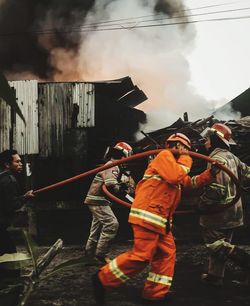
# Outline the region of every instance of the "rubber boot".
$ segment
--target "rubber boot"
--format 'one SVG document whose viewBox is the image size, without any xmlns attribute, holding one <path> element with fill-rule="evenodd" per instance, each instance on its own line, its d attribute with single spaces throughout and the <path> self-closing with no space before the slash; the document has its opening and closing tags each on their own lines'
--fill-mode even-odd
<svg viewBox="0 0 250 306">
<path fill-rule="evenodd" d="M 105 300 L 105 295 L 106 291 L 101 282 L 98 276 L 98 272 L 93 275 L 92 276 L 92 282 L 94 298 L 97 306 L 104 306 L 106 305 Z"/>
</svg>

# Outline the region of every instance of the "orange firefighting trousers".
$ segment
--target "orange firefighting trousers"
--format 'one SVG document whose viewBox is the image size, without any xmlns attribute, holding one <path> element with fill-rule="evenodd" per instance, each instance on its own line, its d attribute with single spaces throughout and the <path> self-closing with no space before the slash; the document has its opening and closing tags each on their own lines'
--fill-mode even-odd
<svg viewBox="0 0 250 306">
<path fill-rule="evenodd" d="M 102 267 L 98 275 L 100 280 L 105 288 L 114 288 L 118 287 L 140 272 L 150 263 L 150 270 L 144 285 L 143 296 L 144 298 L 152 300 L 162 300 L 168 292 L 171 285 L 173 276 L 176 256 L 176 249 L 174 240 L 171 232 L 164 235 L 159 234 L 137 225 L 133 225 L 134 239 L 133 249 L 120 255 L 114 259 L 108 264 Z"/>
</svg>

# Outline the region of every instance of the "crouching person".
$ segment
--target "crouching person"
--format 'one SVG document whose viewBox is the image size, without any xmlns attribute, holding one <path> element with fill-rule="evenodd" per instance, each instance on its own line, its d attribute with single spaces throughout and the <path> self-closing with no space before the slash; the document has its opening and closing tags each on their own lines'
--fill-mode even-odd
<svg viewBox="0 0 250 306">
<path fill-rule="evenodd" d="M 102 189 L 103 183 L 111 192 L 118 193 L 122 188 L 122 192 L 126 183 L 130 189 L 133 181 L 131 177 L 123 174 L 123 169 L 118 165 L 97 173 L 93 180 L 85 200 L 85 203 L 88 207 L 92 215 L 92 222 L 88 239 L 85 248 L 85 256 L 95 257 L 99 262 L 104 263 L 108 262 L 109 260 L 108 254 L 111 240 L 116 236 L 119 225 L 118 221 L 110 206 L 110 201 L 106 198 Z M 124 142 L 119 142 L 114 147 L 109 150 L 108 154 L 109 160 L 107 164 L 128 156 L 132 155 L 132 150 L 131 146 Z"/>
</svg>

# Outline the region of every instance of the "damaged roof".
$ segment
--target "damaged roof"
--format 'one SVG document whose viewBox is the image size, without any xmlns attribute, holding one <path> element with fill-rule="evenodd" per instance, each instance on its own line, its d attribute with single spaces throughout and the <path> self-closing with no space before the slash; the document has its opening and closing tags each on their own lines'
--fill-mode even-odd
<svg viewBox="0 0 250 306">
<path fill-rule="evenodd" d="M 200 119 L 194 122 L 185 121 L 180 118 L 170 126 L 148 133 L 141 132 L 147 137 L 145 137 L 134 144 L 136 151 L 146 150 L 163 147 L 167 138 L 172 134 L 176 132 L 181 132 L 188 136 L 191 140 L 194 150 L 204 154 L 204 142 L 202 137 L 200 134 L 206 127 L 210 127 L 216 122 L 220 122 L 225 124 L 231 128 L 233 136 L 233 138 L 237 144 L 236 146 L 232 146 L 232 150 L 244 163 L 250 164 L 250 116 L 244 117 L 238 120 L 220 121 L 212 115 L 204 119 Z"/>
<path fill-rule="evenodd" d="M 242 117 L 250 116 L 250 86 L 249 88 L 232 100 L 216 110 L 215 114 L 218 112 L 222 113 L 228 111 L 228 109 L 232 109 L 233 111 L 240 112 Z"/>
<path fill-rule="evenodd" d="M 132 107 L 132 108 L 140 104 L 146 100 L 147 100 L 147 97 L 144 92 L 134 85 L 130 77 L 128 76 L 127 76 L 122 78 L 114 80 L 110 80 L 94 82 L 93 83 L 99 90 L 103 90 L 107 95 L 107 91 L 109 94 L 111 99 L 116 100 L 120 105 L 128 107 Z"/>
<path fill-rule="evenodd" d="M 147 134 L 141 131 L 146 137 L 136 142 L 135 146 L 138 151 L 143 150 L 147 150 L 159 147 L 163 147 L 167 137 L 176 132 L 181 132 L 187 135 L 191 139 L 194 150 L 204 152 L 204 142 L 200 134 L 205 128 L 210 127 L 216 122 L 221 122 L 231 127 L 233 139 L 236 141 L 237 145 L 231 147 L 231 149 L 235 155 L 239 157 L 244 163 L 250 164 L 250 88 L 249 88 L 232 100 L 216 110 L 213 115 L 206 118 L 200 119 L 193 122 L 189 122 L 187 113 L 184 114 L 184 121 L 180 118 L 175 122 L 169 126 L 164 128 L 153 131 Z M 229 109 L 241 113 L 241 119 L 237 120 L 230 120 L 227 121 L 215 119 L 216 113 L 228 113 Z"/>
</svg>

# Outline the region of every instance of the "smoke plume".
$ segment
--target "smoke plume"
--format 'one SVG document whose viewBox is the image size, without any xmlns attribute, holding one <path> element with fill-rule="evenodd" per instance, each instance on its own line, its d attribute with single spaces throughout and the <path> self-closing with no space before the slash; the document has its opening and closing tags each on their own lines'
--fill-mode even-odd
<svg viewBox="0 0 250 306">
<path fill-rule="evenodd" d="M 181 0 L 47 0 L 0 0 L 0 69 L 8 75 L 9 79 L 38 78 L 43 80 L 70 81 L 80 80 L 93 81 L 119 78 L 129 75 L 133 81 L 137 85 L 145 92 L 149 99 L 140 106 L 148 115 L 150 129 L 159 128 L 171 123 L 187 111 L 191 120 L 205 116 L 212 112 L 210 104 L 197 94 L 189 83 L 190 79 L 189 65 L 186 59 L 187 54 L 192 49 L 195 35 L 195 27 L 184 24 L 188 20 L 186 8 Z M 177 22 L 182 24 L 176 25 L 165 25 Z"/>
<path fill-rule="evenodd" d="M 212 111 L 212 105 L 196 93 L 190 84 L 190 76 L 189 65 L 186 59 L 188 53 L 192 49 L 196 32 L 194 27 L 184 23 L 189 20 L 186 15 L 186 11 L 182 1 L 172 0 L 153 0 L 127 0 L 125 5 L 123 0 L 109 1 L 102 0 L 97 2 L 86 18 L 86 24 L 96 23 L 100 20 L 117 20 L 116 26 L 119 30 L 113 30 L 101 31 L 104 25 L 97 25 L 95 31 L 85 36 L 81 49 L 79 59 L 84 70 L 84 74 L 89 80 L 117 78 L 127 75 L 131 76 L 134 82 L 145 92 L 149 99 L 140 106 L 148 115 L 148 123 L 144 130 L 160 128 L 171 123 L 187 111 L 191 120 L 210 115 Z M 123 20 L 131 16 L 151 16 L 128 21 Z M 172 22 L 184 22 L 179 25 L 164 25 Z M 149 26 L 155 23 L 162 26 Z M 148 25 L 149 27 L 139 27 Z"/>
<path fill-rule="evenodd" d="M 0 5 L 0 69 L 9 75 L 33 75 L 42 79 L 49 79 L 53 80 L 56 73 L 60 73 L 61 67 L 56 67 L 54 57 L 58 50 L 62 50 L 72 58 L 72 53 L 76 56 L 80 46 L 81 40 L 80 32 L 75 31 L 71 33 L 71 30 L 74 26 L 81 25 L 87 13 L 94 3 L 94 0 L 34 0 L 24 0 L 20 1 L 14 0 L 1 0 Z"/>
<path fill-rule="evenodd" d="M 232 120 L 239 120 L 242 116 L 240 112 L 233 109 L 232 105 L 229 102 L 222 107 L 216 110 L 215 109 L 214 115 L 217 119 L 225 121 Z"/>
</svg>

